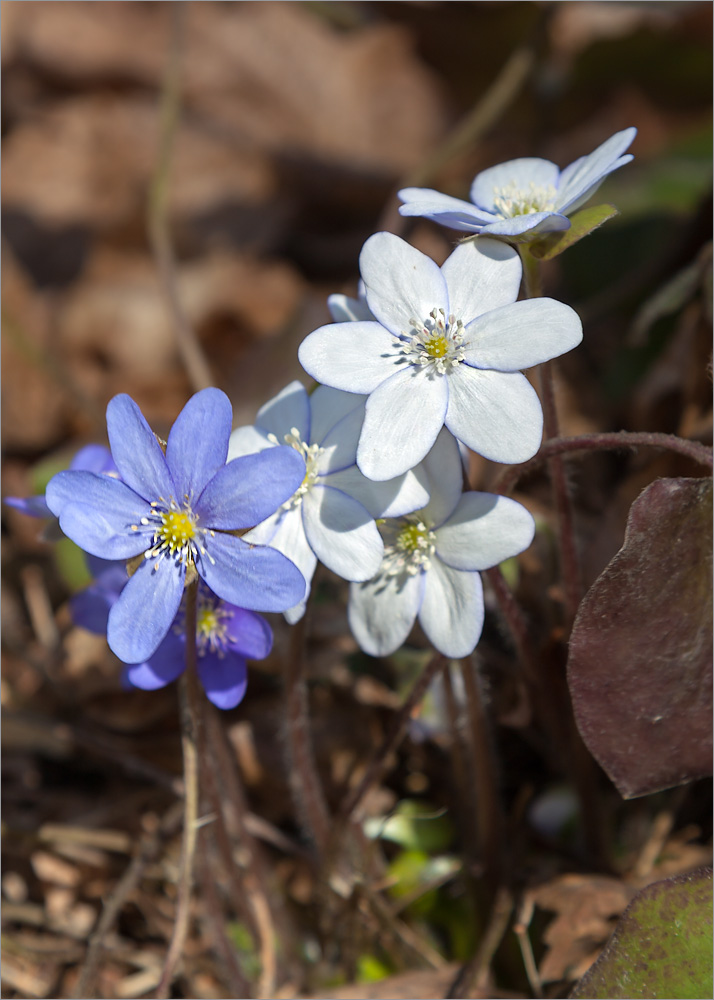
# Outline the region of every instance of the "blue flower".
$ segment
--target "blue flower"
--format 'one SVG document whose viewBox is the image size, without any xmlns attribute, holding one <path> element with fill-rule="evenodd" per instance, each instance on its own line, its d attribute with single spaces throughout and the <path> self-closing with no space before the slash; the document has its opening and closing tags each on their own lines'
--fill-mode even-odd
<svg viewBox="0 0 714 1000">
<path fill-rule="evenodd" d="M 615 134 L 590 154 L 575 161 L 562 171 L 551 161 L 538 158 L 521 158 L 503 163 L 479 173 L 472 183 L 470 193 L 471 203 L 445 195 L 431 189 L 407 188 L 397 192 L 404 204 L 399 209 L 401 215 L 425 217 L 453 229 L 521 241 L 571 227 L 567 216 L 587 201 L 607 175 L 634 159 L 631 154 L 623 155 L 636 136 L 636 128 L 629 128 Z"/>
<path fill-rule="evenodd" d="M 232 709 L 243 699 L 247 685 L 247 659 L 263 659 L 271 652 L 273 638 L 271 628 L 259 614 L 229 604 L 219 599 L 202 583 L 198 591 L 197 626 L 196 634 L 198 675 L 208 697 L 219 709 Z M 96 560 L 92 566 L 97 575 L 93 583 L 70 600 L 70 609 L 74 623 L 96 634 L 106 634 L 110 612 L 128 581 L 126 567 L 121 563 Z M 133 687 L 154 691 L 172 682 L 182 673 L 185 666 L 185 613 L 181 607 L 169 632 L 152 656 L 144 662 L 128 666 L 124 673 L 124 680 Z"/>
<path fill-rule="evenodd" d="M 284 447 L 226 462 L 232 417 L 231 403 L 222 391 L 210 387 L 191 397 L 171 429 L 165 452 L 135 403 L 126 395 L 115 396 L 107 407 L 107 426 L 112 455 L 121 479 L 84 471 L 64 471 L 49 482 L 45 496 L 50 510 L 59 518 L 62 531 L 88 553 L 108 560 L 131 560 L 143 555 L 109 615 L 107 636 L 110 647 L 123 662 L 140 664 L 152 656 L 171 627 L 179 607 L 186 581 L 197 573 L 218 597 L 238 607 L 263 611 L 284 611 L 302 599 L 306 582 L 295 565 L 283 555 L 266 546 L 248 544 L 232 532 L 248 529 L 266 518 L 295 492 L 305 475 L 305 460 L 292 448 Z"/>
<path fill-rule="evenodd" d="M 79 450 L 71 461 L 69 469 L 77 471 L 81 470 L 117 476 L 118 474 L 110 452 L 105 446 L 90 444 Z M 6 497 L 4 502 L 10 506 L 29 516 L 37 518 L 53 518 L 53 514 L 47 505 L 44 493 L 25 498 L 15 497 Z M 43 537 L 48 541 L 53 541 L 60 537 L 56 520 L 54 524 L 49 526 Z"/>
</svg>

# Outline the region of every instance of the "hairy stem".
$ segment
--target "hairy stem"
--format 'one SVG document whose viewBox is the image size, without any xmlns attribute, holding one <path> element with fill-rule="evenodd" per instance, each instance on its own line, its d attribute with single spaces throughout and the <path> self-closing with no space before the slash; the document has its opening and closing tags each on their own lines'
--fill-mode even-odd
<svg viewBox="0 0 714 1000">
<path fill-rule="evenodd" d="M 551 439 L 543 443 L 539 452 L 534 458 L 520 465 L 505 468 L 497 479 L 493 487 L 494 492 L 504 494 L 512 492 L 519 480 L 532 472 L 554 455 L 585 451 L 601 451 L 635 449 L 639 447 L 650 447 L 661 450 L 667 450 L 687 458 L 711 470 L 714 463 L 712 449 L 698 442 L 687 440 L 673 435 L 654 432 L 621 432 L 607 432 Z"/>
<path fill-rule="evenodd" d="M 302 820 L 322 858 L 327 847 L 330 835 L 330 818 L 326 799 L 314 758 L 310 730 L 308 696 L 305 674 L 305 663 L 306 623 L 308 608 L 302 619 L 293 626 L 285 680 L 287 742 L 290 758 L 290 775 L 293 794 Z"/>
<path fill-rule="evenodd" d="M 344 801 L 339 812 L 340 819 L 344 821 L 352 818 L 356 812 L 364 797 L 375 782 L 379 780 L 384 768 L 386 759 L 401 741 L 413 711 L 423 698 L 434 677 L 447 661 L 441 653 L 435 653 L 414 684 L 403 705 L 393 718 L 381 745 L 375 753 L 360 782 Z"/>
<path fill-rule="evenodd" d="M 181 956 L 188 931 L 195 856 L 198 831 L 199 783 L 199 751 L 201 743 L 201 731 L 197 669 L 196 632 L 198 580 L 186 587 L 186 668 L 179 682 L 181 735 L 184 776 L 184 806 L 183 831 L 175 922 L 172 936 L 160 982 L 156 994 L 157 1000 L 164 1000 L 168 995 L 177 964 Z"/>
<path fill-rule="evenodd" d="M 171 5 L 171 30 L 169 56 L 162 86 L 160 114 L 160 138 L 159 155 L 151 181 L 148 204 L 148 229 L 150 241 L 167 301 L 168 310 L 175 332 L 179 351 L 194 391 L 198 391 L 212 385 L 211 372 L 202 348 L 187 318 L 179 295 L 174 251 L 169 230 L 168 208 L 169 178 L 175 135 L 180 117 L 181 85 L 181 57 L 185 11 L 183 3 L 175 2 Z"/>
</svg>

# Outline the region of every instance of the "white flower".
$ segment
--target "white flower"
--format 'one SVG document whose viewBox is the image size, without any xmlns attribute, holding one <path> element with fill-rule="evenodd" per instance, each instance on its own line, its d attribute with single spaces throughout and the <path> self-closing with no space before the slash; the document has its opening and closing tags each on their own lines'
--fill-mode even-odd
<svg viewBox="0 0 714 1000">
<path fill-rule="evenodd" d="M 631 154 L 623 155 L 636 136 L 636 128 L 629 128 L 615 134 L 591 153 L 575 161 L 562 171 L 553 162 L 539 158 L 522 158 L 505 162 L 479 173 L 472 182 L 469 203 L 431 189 L 407 188 L 397 193 L 404 203 L 399 210 L 401 215 L 425 217 L 454 229 L 484 235 L 492 235 L 520 242 L 541 236 L 545 233 L 569 229 L 570 222 L 567 216 L 587 201 L 609 174 L 634 159 Z"/>
<path fill-rule="evenodd" d="M 384 546 L 373 518 L 406 513 L 427 502 L 429 494 L 416 474 L 410 473 L 389 482 L 374 483 L 366 479 L 355 466 L 355 453 L 364 415 L 365 398 L 320 386 L 310 396 L 300 382 L 291 383 L 258 411 L 255 425 L 238 428 L 231 436 L 228 459 L 287 444 L 299 452 L 306 462 L 306 474 L 300 487 L 277 512 L 242 537 L 244 541 L 267 544 L 286 555 L 298 566 L 306 580 L 306 590 L 302 601 L 284 615 L 291 624 L 302 617 L 311 581 L 318 559 L 344 579 L 355 581 L 369 579 L 380 566 Z"/>
<path fill-rule="evenodd" d="M 366 302 L 376 320 L 329 324 L 311 333 L 299 347 L 299 358 L 305 370 L 320 382 L 345 391 L 369 395 L 356 461 L 365 476 L 377 481 L 393 478 L 418 464 L 430 450 L 443 424 L 471 449 L 498 463 L 521 463 L 537 452 L 542 437 L 542 413 L 537 394 L 520 371 L 569 351 L 583 339 L 579 316 L 568 306 L 545 297 L 517 302 L 522 267 L 517 252 L 504 242 L 485 238 L 459 245 L 440 269 L 431 259 L 392 234 L 378 232 L 367 241 L 361 253 L 360 267 L 366 290 Z"/>
<path fill-rule="evenodd" d="M 524 507 L 510 498 L 479 492 L 461 492 L 462 470 L 457 444 L 449 432 L 443 429 L 423 465 L 432 497 L 425 509 L 385 525 L 385 555 L 378 573 L 368 582 L 351 584 L 348 614 L 351 629 L 361 648 L 370 655 L 388 655 L 402 646 L 417 618 L 432 645 L 447 657 L 459 658 L 471 654 L 481 635 L 484 614 L 482 585 L 478 570 L 489 568 L 529 547 L 534 533 L 534 519 Z"/>
</svg>

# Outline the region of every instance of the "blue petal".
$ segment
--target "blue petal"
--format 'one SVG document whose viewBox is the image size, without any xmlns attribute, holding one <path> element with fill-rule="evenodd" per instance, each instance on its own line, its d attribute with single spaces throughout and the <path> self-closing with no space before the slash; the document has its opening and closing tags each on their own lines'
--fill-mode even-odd
<svg viewBox="0 0 714 1000">
<path fill-rule="evenodd" d="M 140 663 L 150 658 L 167 634 L 178 610 L 182 598 L 185 575 L 185 565 L 175 565 L 168 557 L 158 559 L 158 569 L 154 569 L 155 562 L 144 561 L 127 583 L 119 599 L 110 611 L 107 635 L 109 646 L 120 659 L 128 663 Z"/>
<path fill-rule="evenodd" d="M 232 408 L 227 395 L 217 388 L 207 388 L 192 396 L 177 418 L 169 434 L 166 452 L 166 461 L 178 494 L 176 498 L 180 504 L 186 496 L 193 501 L 199 496 L 207 484 L 226 462 L 232 422 Z"/>
<path fill-rule="evenodd" d="M 198 667 L 199 677 L 209 700 L 220 709 L 227 710 L 234 708 L 243 699 L 247 686 L 247 667 L 244 659 L 238 655 L 230 653 L 220 656 L 209 652 L 199 658 Z"/>
<path fill-rule="evenodd" d="M 121 479 L 140 496 L 151 502 L 162 497 L 168 500 L 175 492 L 174 484 L 160 445 L 136 403 L 127 394 L 120 394 L 111 399 L 107 408 L 107 429 L 112 455 Z"/>
<path fill-rule="evenodd" d="M 132 686 L 145 690 L 155 690 L 163 687 L 177 679 L 185 668 L 185 641 L 171 631 L 155 652 L 147 661 L 129 666 L 125 672 L 125 678 Z"/>
<path fill-rule="evenodd" d="M 260 615 L 242 608 L 229 606 L 224 606 L 225 611 L 230 612 L 230 616 L 224 619 L 229 637 L 228 647 L 248 659 L 263 659 L 270 654 L 273 643 L 273 633 L 269 625 Z"/>
<path fill-rule="evenodd" d="M 66 472 L 58 473 L 48 484 L 46 496 L 50 509 L 59 517 L 61 530 L 85 551 L 104 559 L 127 559 L 149 548 L 151 532 L 139 524 L 146 511 L 146 503 L 122 482 L 108 476 L 87 472 Z M 131 530 L 134 524 L 138 530 Z"/>
<path fill-rule="evenodd" d="M 501 220 L 483 227 L 481 232 L 483 236 L 515 237 L 527 234 L 539 234 L 570 229 L 570 221 L 564 216 L 554 212 L 540 212 L 523 215 Z"/>
<path fill-rule="evenodd" d="M 235 459 L 222 467 L 207 486 L 194 506 L 202 527 L 224 530 L 233 530 L 253 527 L 274 513 L 282 503 L 289 499 L 302 483 L 306 470 L 305 461 L 293 447 L 279 446 Z"/>
<path fill-rule="evenodd" d="M 117 469 L 110 451 L 103 445 L 91 444 L 84 447 L 77 452 L 70 464 L 70 470 L 83 471 L 89 471 L 99 473 L 117 473 Z"/>
<path fill-rule="evenodd" d="M 607 175 L 633 159 L 632 154 L 622 155 L 632 142 L 637 134 L 637 129 L 629 128 L 613 135 L 591 153 L 573 162 L 561 173 L 557 204 L 560 212 L 572 212 L 589 197 Z"/>
<path fill-rule="evenodd" d="M 214 561 L 204 556 L 197 565 L 199 574 L 218 597 L 238 607 L 259 611 L 284 611 L 301 601 L 305 593 L 305 580 L 295 565 L 282 554 L 267 546 L 253 546 L 232 535 L 217 533 L 209 542 L 209 553 Z"/>
<path fill-rule="evenodd" d="M 528 157 L 504 162 L 483 171 L 474 178 L 470 191 L 470 197 L 475 205 L 484 210 L 500 215 L 494 204 L 494 199 L 498 197 L 501 189 L 513 188 L 527 195 L 532 185 L 538 189 L 553 188 L 554 194 L 557 189 L 560 171 L 556 164 L 544 159 Z"/>
<path fill-rule="evenodd" d="M 255 422 L 256 427 L 265 433 L 276 435 L 279 444 L 284 444 L 284 436 L 294 427 L 298 430 L 303 441 L 310 440 L 310 402 L 306 389 L 298 380 L 292 382 L 259 409 Z"/>
<path fill-rule="evenodd" d="M 74 623 L 90 632 L 100 635 L 106 635 L 109 611 L 118 598 L 118 593 L 111 592 L 102 587 L 93 584 L 73 596 L 70 600 L 69 604 L 71 616 Z"/>
<path fill-rule="evenodd" d="M 52 512 L 48 506 L 44 495 L 37 495 L 25 498 L 15 497 L 7 497 L 3 500 L 7 505 L 12 507 L 31 517 L 38 518 L 52 517 Z"/>
</svg>

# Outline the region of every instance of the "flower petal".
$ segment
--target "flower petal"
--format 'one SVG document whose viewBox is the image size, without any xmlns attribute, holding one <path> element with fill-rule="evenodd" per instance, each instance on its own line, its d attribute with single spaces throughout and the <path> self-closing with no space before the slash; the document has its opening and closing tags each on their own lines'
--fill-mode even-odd
<svg viewBox="0 0 714 1000">
<path fill-rule="evenodd" d="M 321 444 L 330 431 L 349 414 L 358 409 L 363 410 L 366 396 L 336 389 L 320 384 L 310 396 L 311 416 L 311 426 L 310 443 Z"/>
<path fill-rule="evenodd" d="M 69 469 L 88 471 L 99 473 L 116 473 L 117 469 L 109 449 L 102 445 L 90 444 L 80 449 L 75 455 L 70 464 Z"/>
<path fill-rule="evenodd" d="M 209 652 L 198 659 L 198 672 L 201 683 L 209 700 L 221 710 L 228 710 L 237 706 L 244 697 L 247 687 L 247 666 L 245 660 L 237 654 L 228 651 L 221 657 Z"/>
<path fill-rule="evenodd" d="M 449 312 L 466 325 L 472 320 L 484 313 L 516 301 L 520 288 L 522 265 L 517 251 L 502 241 L 483 237 L 460 244 L 447 259 L 441 269 L 448 286 Z"/>
<path fill-rule="evenodd" d="M 473 180 L 470 191 L 470 197 L 475 206 L 499 216 L 503 214 L 495 207 L 494 200 L 500 197 L 502 189 L 522 192 L 524 196 L 534 189 L 546 189 L 550 187 L 557 189 L 560 171 L 556 164 L 544 159 L 528 157 L 504 162 L 480 172 Z"/>
<path fill-rule="evenodd" d="M 276 446 L 267 437 L 266 433 L 252 425 L 245 425 L 233 431 L 230 437 L 227 460 L 229 462 L 236 458 L 255 453 Z"/>
<path fill-rule="evenodd" d="M 426 479 L 430 494 L 430 500 L 421 513 L 426 523 L 431 527 L 439 526 L 446 520 L 456 507 L 462 494 L 464 470 L 457 441 L 445 426 L 440 432 L 434 445 L 420 466 Z"/>
<path fill-rule="evenodd" d="M 155 652 L 147 661 L 131 665 L 125 670 L 125 679 L 134 687 L 145 690 L 154 690 L 159 689 L 173 682 L 182 674 L 185 667 L 185 641 L 178 636 L 170 632 Z"/>
<path fill-rule="evenodd" d="M 460 658 L 469 655 L 477 644 L 483 628 L 484 612 L 482 583 L 478 573 L 465 572 L 448 567 L 437 558 L 432 558 L 430 569 L 425 574 L 424 596 L 419 614 L 420 624 L 433 646 L 446 657 Z"/>
<path fill-rule="evenodd" d="M 249 610 L 262 611 L 285 611 L 302 599 L 305 591 L 305 580 L 296 566 L 282 554 L 271 547 L 251 545 L 232 535 L 217 532 L 210 540 L 210 553 L 214 561 L 204 558 L 197 564 L 198 572 L 213 592 L 224 601 Z"/>
<path fill-rule="evenodd" d="M 478 370 L 462 363 L 450 372 L 449 403 L 445 424 L 455 436 L 474 451 L 495 462 L 517 464 L 532 458 L 540 446 L 542 435 L 542 410 L 537 394 L 525 377 L 518 372 L 508 373 Z"/>
<path fill-rule="evenodd" d="M 280 446 L 235 459 L 222 467 L 209 483 L 194 506 L 203 527 L 221 530 L 233 530 L 252 527 L 268 517 L 299 488 L 305 474 L 305 463 L 301 455 L 292 447 Z"/>
<path fill-rule="evenodd" d="M 485 223 L 495 220 L 496 216 L 475 206 L 469 202 L 445 195 L 432 189 L 406 188 L 398 192 L 398 196 L 405 202 L 399 209 L 400 215 L 410 217 L 414 216 L 428 218 L 433 221 L 457 230 L 477 233 Z"/>
<path fill-rule="evenodd" d="M 4 503 L 28 516 L 35 518 L 47 518 L 52 517 L 52 512 L 48 506 L 44 495 L 36 495 L 24 498 L 7 496 L 3 499 Z"/>
<path fill-rule="evenodd" d="M 464 336 L 464 361 L 473 367 L 503 371 L 518 371 L 560 356 L 578 345 L 582 339 L 582 324 L 576 312 L 567 305 L 548 298 L 536 298 L 513 303 L 484 314 L 469 324 Z"/>
<path fill-rule="evenodd" d="M 325 486 L 331 486 L 354 498 L 364 505 L 373 517 L 397 517 L 424 507 L 428 503 L 429 494 L 425 478 L 418 467 L 390 480 L 377 482 L 366 478 L 355 464 L 347 468 L 326 476 L 323 481 Z"/>
<path fill-rule="evenodd" d="M 393 376 L 370 395 L 366 405 L 365 419 L 357 453 L 357 463 L 366 477 L 380 481 L 391 479 L 414 467 L 430 450 L 444 422 L 448 401 L 447 375 L 433 376 L 424 368 L 412 366 Z"/>
<path fill-rule="evenodd" d="M 127 559 L 144 551 L 151 545 L 152 529 L 141 526 L 140 520 L 148 510 L 147 503 L 122 482 L 109 476 L 86 472 L 65 471 L 58 474 L 48 484 L 46 496 L 49 506 L 59 518 L 62 531 L 84 550 L 103 559 Z M 81 503 L 76 502 L 77 497 L 83 498 Z M 131 530 L 133 525 L 138 526 L 136 531 Z"/>
<path fill-rule="evenodd" d="M 355 464 L 357 448 L 364 421 L 365 404 L 368 397 L 364 396 L 354 396 L 359 404 L 354 407 L 334 425 L 321 441 L 322 453 L 318 456 L 316 468 L 321 477 L 348 467 Z"/>
<path fill-rule="evenodd" d="M 169 434 L 166 451 L 166 460 L 178 494 L 176 498 L 180 503 L 185 496 L 193 501 L 200 495 L 206 485 L 221 467 L 225 465 L 232 422 L 232 408 L 227 395 L 217 388 L 206 388 L 190 398 L 175 421 Z"/>
<path fill-rule="evenodd" d="M 224 610 L 230 613 L 224 620 L 227 627 L 229 637 L 228 646 L 233 650 L 248 659 L 263 659 L 270 654 L 273 643 L 273 633 L 268 623 L 257 613 L 240 608 L 224 605 Z"/>
<path fill-rule="evenodd" d="M 317 329 L 308 335 L 298 349 L 298 358 L 305 371 L 318 381 L 328 386 L 354 393 L 369 393 L 394 373 L 396 367 L 402 363 L 402 355 L 389 331 L 377 322 L 356 322 L 328 325 Z"/>
<path fill-rule="evenodd" d="M 546 233 L 566 230 L 570 228 L 570 221 L 563 215 L 556 212 L 541 212 L 522 215 L 500 220 L 483 227 L 482 232 L 485 236 L 491 235 L 505 238 L 531 236 Z"/>
<path fill-rule="evenodd" d="M 301 506 L 282 512 L 276 517 L 277 527 L 269 541 L 270 547 L 282 553 L 296 565 L 304 577 L 305 582 L 304 591 L 298 603 L 287 609 L 284 615 L 289 624 L 293 624 L 303 616 L 312 578 L 317 564 L 317 557 L 308 543 L 304 529 Z M 245 536 L 245 541 L 252 540 L 255 530 Z"/>
<path fill-rule="evenodd" d="M 632 154 L 622 155 L 631 144 L 637 133 L 637 129 L 631 127 L 613 135 L 588 155 L 580 158 L 563 170 L 560 179 L 557 203 L 559 212 L 571 212 L 584 202 L 607 175 L 633 159 Z"/>
<path fill-rule="evenodd" d="M 531 544 L 535 530 L 534 519 L 528 510 L 516 501 L 506 497 L 480 492 L 467 492 L 462 496 L 456 509 L 446 522 L 436 531 L 436 551 L 439 558 L 452 568 L 470 571 L 487 569 L 525 550 Z"/>
<path fill-rule="evenodd" d="M 167 500 L 177 492 L 160 445 L 136 403 L 127 394 L 120 394 L 112 398 L 107 407 L 107 431 L 113 458 L 122 481 L 140 496 L 150 501 L 163 497 Z"/>
<path fill-rule="evenodd" d="M 151 657 L 167 634 L 177 613 L 182 598 L 186 567 L 165 557 L 153 562 L 143 561 L 127 582 L 118 600 L 110 610 L 108 622 L 107 637 L 110 648 L 125 663 L 141 663 Z"/>
<path fill-rule="evenodd" d="M 363 505 L 348 495 L 328 486 L 315 485 L 303 499 L 303 521 L 308 542 L 318 558 L 330 569 L 345 580 L 362 581 L 370 579 L 377 571 L 382 561 L 384 546 L 374 520 Z"/>
<path fill-rule="evenodd" d="M 420 607 L 422 597 L 424 574 L 410 576 L 385 578 L 381 576 L 364 583 L 353 583 L 350 587 L 348 618 L 353 635 L 363 651 L 374 656 L 385 656 L 392 653 L 402 645 L 411 631 Z"/>
<path fill-rule="evenodd" d="M 410 333 L 412 319 L 422 324 L 434 308 L 447 310 L 448 298 L 446 285 L 440 269 L 432 259 L 391 233 L 381 232 L 370 237 L 363 246 L 360 256 L 360 272 L 365 283 L 367 304 L 378 321 L 394 334 Z"/>
<path fill-rule="evenodd" d="M 255 422 L 256 428 L 268 434 L 276 435 L 279 444 L 284 444 L 284 437 L 294 427 L 299 431 L 301 439 L 305 441 L 310 439 L 310 399 L 304 385 L 295 379 L 258 410 Z"/>
<path fill-rule="evenodd" d="M 330 294 L 327 299 L 328 310 L 334 322 L 348 322 L 364 320 L 375 320 L 362 294 L 359 298 L 352 298 L 342 294 Z"/>
</svg>

